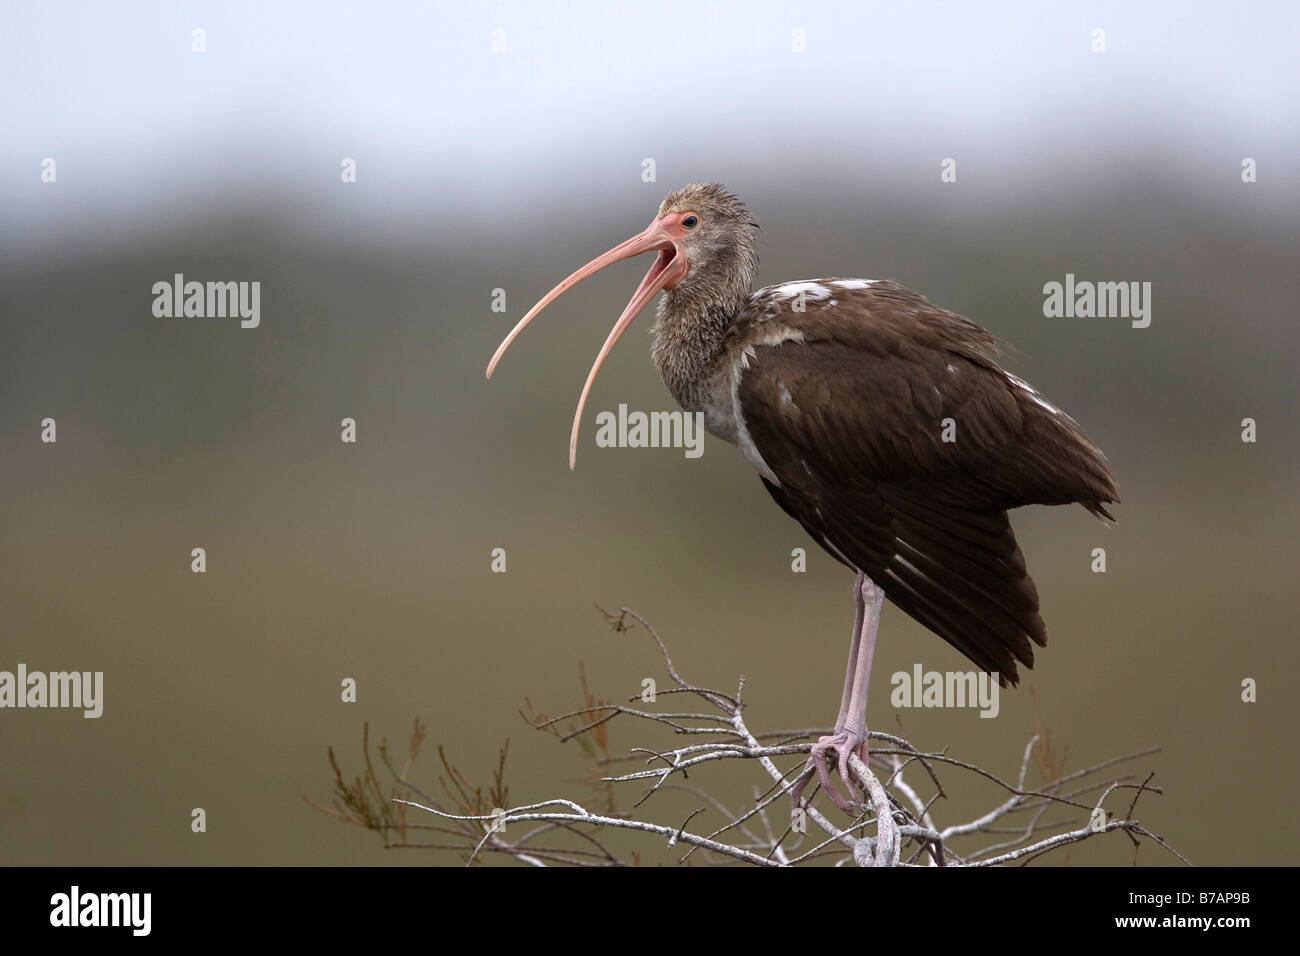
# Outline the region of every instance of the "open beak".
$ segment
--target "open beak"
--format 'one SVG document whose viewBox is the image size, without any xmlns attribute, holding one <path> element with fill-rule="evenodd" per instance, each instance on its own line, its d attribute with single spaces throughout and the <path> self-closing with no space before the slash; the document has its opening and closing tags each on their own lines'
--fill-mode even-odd
<svg viewBox="0 0 1300 956">
<path fill-rule="evenodd" d="M 668 232 L 670 225 L 667 217 L 653 221 L 642 233 L 627 240 L 580 268 L 555 287 L 524 316 L 501 343 L 488 365 L 486 375 L 490 379 L 498 363 L 509 346 L 535 316 L 566 291 L 602 269 L 618 261 L 650 251 L 658 251 L 658 255 L 610 332 L 592 366 L 581 394 L 572 427 L 570 445 L 570 468 L 575 466 L 579 429 L 586 402 L 599 371 L 616 343 L 641 311 L 664 289 L 672 288 L 684 278 L 689 270 L 683 249 Z"/>
</svg>

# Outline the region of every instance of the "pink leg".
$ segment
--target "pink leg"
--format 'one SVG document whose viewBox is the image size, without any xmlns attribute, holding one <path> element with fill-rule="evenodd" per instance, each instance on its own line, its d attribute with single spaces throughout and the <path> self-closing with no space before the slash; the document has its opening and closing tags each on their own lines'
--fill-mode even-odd
<svg viewBox="0 0 1300 956">
<path fill-rule="evenodd" d="M 813 747 L 807 764 L 791 793 L 793 806 L 801 807 L 803 790 L 814 773 L 835 804 L 846 813 L 853 814 L 852 802 L 840 794 L 830 775 L 827 757 L 827 752 L 834 752 L 840 775 L 850 796 L 855 792 L 849 770 L 849 757 L 855 751 L 864 762 L 868 757 L 866 713 L 870 675 L 884 596 L 884 592 L 860 572 L 854 586 L 856 616 L 840 709 L 833 735 L 821 737 Z"/>
</svg>

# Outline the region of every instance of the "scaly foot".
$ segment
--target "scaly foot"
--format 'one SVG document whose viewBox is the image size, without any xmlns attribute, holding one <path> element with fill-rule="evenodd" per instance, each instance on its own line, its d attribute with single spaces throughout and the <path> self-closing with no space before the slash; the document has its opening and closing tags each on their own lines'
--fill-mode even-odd
<svg viewBox="0 0 1300 956">
<path fill-rule="evenodd" d="M 836 787 L 830 773 L 827 757 L 828 752 L 833 752 L 842 779 L 848 794 L 853 795 L 855 790 L 849 767 L 850 756 L 856 752 L 865 764 L 868 756 L 867 736 L 842 729 L 831 735 L 821 737 L 813 746 L 807 763 L 791 792 L 793 810 L 802 808 L 802 794 L 806 785 L 815 772 L 821 785 L 838 808 L 850 815 L 856 815 L 853 801 L 842 796 Z"/>
</svg>

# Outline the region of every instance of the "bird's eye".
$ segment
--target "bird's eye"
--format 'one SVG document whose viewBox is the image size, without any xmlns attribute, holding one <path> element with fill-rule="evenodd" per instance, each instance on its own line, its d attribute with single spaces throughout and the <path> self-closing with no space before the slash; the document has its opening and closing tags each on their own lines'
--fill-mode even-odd
<svg viewBox="0 0 1300 956">
<path fill-rule="evenodd" d="M 684 228 L 691 229 L 698 225 L 698 219 L 696 216 L 692 215 L 687 217 L 682 221 L 682 225 Z"/>
</svg>

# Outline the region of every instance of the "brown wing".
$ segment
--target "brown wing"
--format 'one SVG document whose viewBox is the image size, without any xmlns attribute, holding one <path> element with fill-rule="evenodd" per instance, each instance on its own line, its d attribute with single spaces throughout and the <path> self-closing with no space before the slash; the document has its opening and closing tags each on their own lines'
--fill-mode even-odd
<svg viewBox="0 0 1300 956">
<path fill-rule="evenodd" d="M 989 354 L 998 344 L 984 329 L 891 283 L 879 282 L 863 290 L 840 289 L 829 279 L 816 281 L 832 295 L 807 301 L 805 313 L 789 311 L 793 300 L 759 294 L 734 333 L 752 342 L 737 393 L 750 440 L 780 485 L 763 479 L 774 499 L 838 559 L 870 576 L 896 605 L 949 642 L 981 668 L 1017 681 L 1017 662 L 1033 666 L 1032 644 L 1047 642 L 1037 596 L 1005 511 L 1023 504 L 1080 502 L 1093 513 L 1110 517 L 1103 505 L 1119 499 L 1102 455 L 1070 419 L 996 366 Z M 772 322 L 798 332 L 803 338 L 767 346 Z"/>
</svg>

